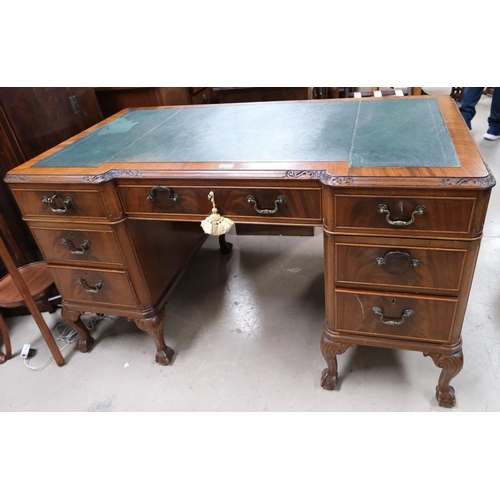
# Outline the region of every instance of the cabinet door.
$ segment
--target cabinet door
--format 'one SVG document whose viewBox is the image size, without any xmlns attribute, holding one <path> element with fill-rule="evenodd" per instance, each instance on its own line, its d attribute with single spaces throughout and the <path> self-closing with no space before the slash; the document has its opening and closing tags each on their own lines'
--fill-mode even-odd
<svg viewBox="0 0 500 500">
<path fill-rule="evenodd" d="M 34 241 L 28 228 L 21 218 L 21 215 L 13 196 L 8 187 L 3 180 L 8 171 L 25 161 L 24 156 L 16 141 L 9 123 L 0 103 L 0 213 L 2 214 L 9 231 L 21 250 L 21 255 L 16 254 L 16 258 L 20 266 L 30 261 L 38 260 L 40 255 Z M 0 260 L 0 277 L 7 275 L 7 270 Z"/>
<path fill-rule="evenodd" d="M 0 102 L 13 133 L 26 161 L 86 129 L 102 120 L 102 115 L 93 89 L 89 88 L 0 88 Z"/>
</svg>

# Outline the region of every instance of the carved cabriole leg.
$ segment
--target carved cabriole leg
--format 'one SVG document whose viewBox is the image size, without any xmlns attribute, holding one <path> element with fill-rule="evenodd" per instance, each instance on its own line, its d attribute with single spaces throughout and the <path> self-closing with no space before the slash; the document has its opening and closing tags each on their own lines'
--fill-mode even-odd
<svg viewBox="0 0 500 500">
<path fill-rule="evenodd" d="M 323 370 L 320 383 L 323 388 L 327 390 L 336 390 L 338 386 L 338 369 L 336 354 L 342 354 L 350 347 L 356 347 L 356 345 L 334 342 L 330 340 L 323 334 L 320 346 L 323 356 L 327 363 L 328 367 Z"/>
<path fill-rule="evenodd" d="M 77 346 L 79 351 L 83 353 L 86 353 L 90 351 L 94 344 L 94 340 L 80 318 L 82 312 L 77 311 L 69 310 L 64 307 L 62 308 L 61 315 L 64 321 L 77 330 L 81 337 L 78 342 Z"/>
<path fill-rule="evenodd" d="M 157 348 L 156 357 L 156 362 L 162 365 L 167 365 L 171 364 L 174 354 L 173 350 L 165 344 L 164 337 L 163 327 L 165 319 L 165 311 L 164 309 L 155 316 L 145 319 L 133 319 L 138 328 L 148 333 L 153 339 Z"/>
<path fill-rule="evenodd" d="M 219 236 L 219 241 L 220 249 L 221 253 L 226 254 L 227 254 L 231 253 L 233 245 L 232 243 L 226 241 L 225 236 L 225 234 Z"/>
<path fill-rule="evenodd" d="M 449 385 L 451 380 L 460 372 L 463 366 L 463 354 L 461 349 L 459 351 L 451 355 L 429 353 L 424 353 L 424 356 L 430 356 L 433 360 L 436 366 L 442 369 L 436 389 L 436 398 L 440 406 L 451 408 L 455 406 L 456 404 L 455 392 L 453 387 Z"/>
</svg>

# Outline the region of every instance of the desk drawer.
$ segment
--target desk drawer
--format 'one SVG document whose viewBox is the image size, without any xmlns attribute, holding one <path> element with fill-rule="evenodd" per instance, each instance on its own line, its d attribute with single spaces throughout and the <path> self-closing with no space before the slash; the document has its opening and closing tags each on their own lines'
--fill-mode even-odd
<svg viewBox="0 0 500 500">
<path fill-rule="evenodd" d="M 85 302 L 89 304 L 106 304 L 127 307 L 136 307 L 138 304 L 134 291 L 127 272 L 123 271 L 117 271 L 49 266 L 51 272 L 54 278 L 56 285 L 65 301 Z"/>
<path fill-rule="evenodd" d="M 447 236 L 455 235 L 464 237 L 472 234 L 472 222 L 477 199 L 473 197 L 433 197 L 429 196 L 399 197 L 364 195 L 335 195 L 334 207 L 335 213 L 335 227 L 337 231 L 381 233 L 424 233 L 429 236 L 440 233 Z"/>
<path fill-rule="evenodd" d="M 12 191 L 22 211 L 24 217 L 30 218 L 35 217 L 48 217 L 60 218 L 79 217 L 106 218 L 106 210 L 100 194 L 98 190 L 58 189 L 51 189 L 48 186 L 47 189 L 19 189 L 13 188 Z"/>
<path fill-rule="evenodd" d="M 447 293 L 458 294 L 464 270 L 467 254 L 467 249 L 433 248 L 404 244 L 403 240 L 398 240 L 396 244 L 388 238 L 384 240 L 388 244 L 371 244 L 366 237 L 366 244 L 355 243 L 335 242 L 335 282 L 337 286 L 351 287 L 355 286 L 372 287 L 385 287 L 408 292 Z"/>
<path fill-rule="evenodd" d="M 442 343 L 450 342 L 458 299 L 453 298 L 377 293 L 348 290 L 335 290 L 335 331 L 340 333 L 359 334 L 373 336 L 420 340 Z"/>
<path fill-rule="evenodd" d="M 31 229 L 44 256 L 44 260 L 48 262 L 66 262 L 70 263 L 79 262 L 96 262 L 104 264 L 123 264 L 123 257 L 120 251 L 114 232 L 109 230 L 80 229 L 64 228 L 53 228 L 38 226 L 31 226 Z"/>
<path fill-rule="evenodd" d="M 129 215 L 137 216 L 163 213 L 183 215 L 195 215 L 200 218 L 205 217 L 211 213 L 212 205 L 208 198 L 209 191 L 214 191 L 216 205 L 220 214 L 232 217 L 256 218 L 260 220 L 279 219 L 321 220 L 321 189 L 293 188 L 248 188 L 236 187 L 232 188 L 188 187 L 177 187 L 167 184 L 160 187 L 150 186 L 122 185 L 118 188 L 125 212 Z"/>
</svg>

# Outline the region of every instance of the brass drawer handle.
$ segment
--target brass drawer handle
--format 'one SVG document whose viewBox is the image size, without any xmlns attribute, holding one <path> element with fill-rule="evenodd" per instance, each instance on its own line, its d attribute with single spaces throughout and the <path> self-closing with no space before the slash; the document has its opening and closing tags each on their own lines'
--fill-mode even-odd
<svg viewBox="0 0 500 500">
<path fill-rule="evenodd" d="M 415 259 L 412 259 L 410 254 L 406 252 L 404 252 L 397 250 L 399 251 L 390 251 L 385 254 L 384 257 L 379 257 L 375 259 L 375 263 L 380 266 L 384 266 L 387 262 L 387 258 L 391 256 L 400 256 L 405 257 L 408 261 L 408 265 L 415 268 L 419 266 L 420 264 L 419 260 Z"/>
<path fill-rule="evenodd" d="M 77 278 L 76 283 L 79 285 L 83 288 L 85 292 L 92 293 L 97 293 L 104 285 L 104 281 L 100 280 L 96 283 L 95 287 L 89 287 L 85 279 Z"/>
<path fill-rule="evenodd" d="M 413 310 L 409 309 L 404 310 L 402 315 L 399 320 L 395 320 L 384 317 L 383 310 L 378 307 L 373 307 L 373 312 L 380 317 L 380 321 L 385 325 L 392 326 L 397 326 L 403 324 L 406 317 L 412 317 L 414 314 Z"/>
<path fill-rule="evenodd" d="M 59 208 L 55 206 L 53 206 L 54 200 L 57 199 L 57 194 L 52 195 L 54 196 L 50 197 L 45 196 L 42 198 L 42 202 L 48 204 L 48 205 L 52 212 L 57 213 L 65 213 L 68 209 L 73 203 L 73 199 L 72 198 L 68 196 L 62 203 L 64 207 L 65 208 Z"/>
<path fill-rule="evenodd" d="M 64 238 L 62 239 L 61 240 L 61 245 L 65 246 L 69 249 L 71 254 L 80 255 L 90 248 L 90 241 L 86 240 L 84 240 L 80 246 L 80 250 L 76 247 L 75 246 L 71 240 L 68 240 Z"/>
<path fill-rule="evenodd" d="M 415 219 L 415 215 L 422 215 L 426 213 L 426 208 L 422 205 L 418 205 L 413 212 L 409 221 L 393 220 L 390 219 L 390 212 L 388 209 L 387 205 L 383 204 L 379 204 L 377 207 L 377 212 L 382 214 L 386 214 L 386 220 L 390 225 L 399 227 L 402 226 L 407 226 L 413 223 Z"/>
<path fill-rule="evenodd" d="M 274 209 L 260 209 L 258 208 L 256 199 L 251 195 L 246 196 L 246 201 L 250 204 L 254 205 L 254 208 L 257 213 L 264 215 L 268 215 L 276 213 L 278 209 L 280 204 L 286 204 L 286 200 L 285 196 L 281 195 L 280 194 L 274 203 Z"/>
<path fill-rule="evenodd" d="M 163 191 L 167 192 L 170 196 L 170 200 L 175 201 L 180 201 L 181 197 L 178 193 L 174 193 L 170 188 L 163 186 L 156 186 L 152 188 L 151 188 L 150 192 L 147 194 L 146 199 L 151 202 L 153 202 L 155 198 L 155 191 Z"/>
</svg>

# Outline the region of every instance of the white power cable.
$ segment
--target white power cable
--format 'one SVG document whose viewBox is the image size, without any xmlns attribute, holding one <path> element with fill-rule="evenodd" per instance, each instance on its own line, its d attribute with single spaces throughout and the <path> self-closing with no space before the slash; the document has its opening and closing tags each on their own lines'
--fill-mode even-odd
<svg viewBox="0 0 500 500">
<path fill-rule="evenodd" d="M 61 352 L 77 340 L 79 334 L 78 334 L 77 330 L 72 327 L 65 324 L 57 324 L 55 330 L 58 335 L 56 339 L 65 344 L 60 350 Z M 81 316 L 81 318 L 88 330 L 94 330 L 98 321 L 104 319 L 105 315 L 103 314 L 99 314 L 90 313 L 90 314 Z M 54 358 L 52 355 L 46 362 L 41 365 L 36 367 L 29 365 L 27 358 L 24 358 L 24 362 L 25 366 L 32 370 L 43 370 Z M 61 328 L 63 329 L 61 333 Z"/>
</svg>

